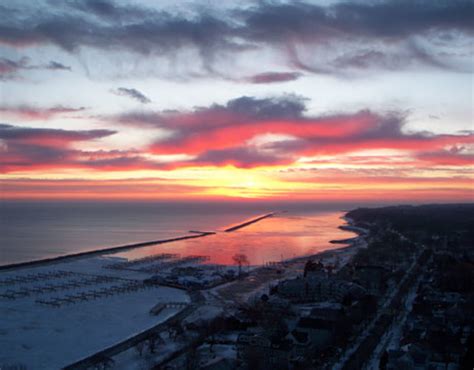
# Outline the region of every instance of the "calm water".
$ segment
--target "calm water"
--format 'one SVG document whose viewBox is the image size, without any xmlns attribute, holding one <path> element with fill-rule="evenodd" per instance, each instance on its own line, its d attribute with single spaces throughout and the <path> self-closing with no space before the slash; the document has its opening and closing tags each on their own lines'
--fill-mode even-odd
<svg viewBox="0 0 474 370">
<path fill-rule="evenodd" d="M 282 207 L 248 203 L 193 203 L 189 204 L 177 203 L 65 203 L 2 202 L 0 210 L 0 264 L 25 261 L 141 241 L 155 240 L 184 235 L 190 230 L 219 231 L 227 226 L 266 212 L 280 209 Z M 286 206 L 287 212 L 232 233 L 219 233 L 214 236 L 144 248 L 118 255 L 129 258 L 167 251 L 183 254 L 202 254 L 211 256 L 213 262 L 230 263 L 234 253 L 245 253 L 252 264 L 256 264 L 315 252 L 340 246 L 328 244 L 329 240 L 352 237 L 352 233 L 340 230 L 342 212 L 320 206 Z"/>
<path fill-rule="evenodd" d="M 251 264 L 255 265 L 273 261 L 279 261 L 298 256 L 314 254 L 329 249 L 340 248 L 341 245 L 328 243 L 334 239 L 343 239 L 355 236 L 355 234 L 337 228 L 344 222 L 341 220 L 342 212 L 328 211 L 324 212 L 291 212 L 268 218 L 231 233 L 221 233 L 201 238 L 142 248 L 113 255 L 130 259 L 166 252 L 171 253 L 178 253 L 184 256 L 194 254 L 210 256 L 210 263 L 233 264 L 232 257 L 236 254 L 245 254 Z"/>
</svg>

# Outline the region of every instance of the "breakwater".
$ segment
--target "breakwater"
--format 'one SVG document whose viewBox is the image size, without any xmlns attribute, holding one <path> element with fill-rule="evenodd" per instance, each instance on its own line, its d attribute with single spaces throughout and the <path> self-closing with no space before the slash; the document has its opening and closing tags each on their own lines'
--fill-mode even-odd
<svg viewBox="0 0 474 370">
<path fill-rule="evenodd" d="M 232 232 L 245 227 L 262 220 L 273 216 L 277 213 L 276 212 L 273 212 L 251 219 L 239 224 L 235 225 L 224 230 L 226 232 Z"/>
<path fill-rule="evenodd" d="M 147 241 L 105 248 L 82 252 L 47 258 L 24 262 L 8 264 L 0 266 L 0 271 L 5 271 L 26 268 L 42 266 L 50 264 L 73 261 L 73 260 L 97 256 L 105 254 L 123 252 L 138 248 L 174 242 L 199 238 L 215 234 L 215 232 L 202 232 L 191 230 L 192 235 L 186 235 L 173 238 L 159 240 Z M 223 231 L 227 232 L 231 232 L 245 227 L 272 216 L 276 213 L 272 212 L 243 222 L 228 228 Z"/>
<path fill-rule="evenodd" d="M 205 232 L 205 233 L 194 235 L 188 235 L 167 239 L 142 242 L 113 247 L 99 249 L 71 254 L 49 258 L 25 262 L 16 263 L 0 266 L 0 271 L 31 267 L 43 266 L 44 265 L 70 261 L 77 259 L 90 257 L 105 254 L 121 252 L 127 251 L 133 249 L 149 246 L 168 243 L 178 241 L 203 237 L 214 234 L 214 232 Z"/>
</svg>

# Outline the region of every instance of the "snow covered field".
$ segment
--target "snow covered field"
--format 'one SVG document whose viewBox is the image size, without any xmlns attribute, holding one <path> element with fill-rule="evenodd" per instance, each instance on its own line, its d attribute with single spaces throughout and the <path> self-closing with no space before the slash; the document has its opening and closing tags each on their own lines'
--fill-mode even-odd
<svg viewBox="0 0 474 370">
<path fill-rule="evenodd" d="M 90 258 L 71 262 L 0 273 L 0 367 L 12 364 L 23 364 L 29 369 L 55 369 L 60 368 L 145 330 L 163 321 L 177 313 L 180 309 L 166 308 L 157 316 L 150 315 L 149 310 L 159 302 L 189 302 L 189 297 L 184 291 L 166 287 L 144 287 L 140 281 L 147 276 L 123 271 L 115 272 L 102 268 L 104 263 L 111 263 L 109 258 Z"/>
</svg>

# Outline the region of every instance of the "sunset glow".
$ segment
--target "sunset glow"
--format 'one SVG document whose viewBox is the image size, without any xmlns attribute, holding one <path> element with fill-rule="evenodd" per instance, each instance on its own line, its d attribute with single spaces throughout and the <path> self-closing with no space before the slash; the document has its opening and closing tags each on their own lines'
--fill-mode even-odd
<svg viewBox="0 0 474 370">
<path fill-rule="evenodd" d="M 422 6 L 405 2 L 397 7 L 391 2 L 364 4 L 265 2 L 228 2 L 205 9 L 190 1 L 188 9 L 165 2 L 159 8 L 153 3 L 139 5 L 125 1 L 97 6 L 91 2 L 62 4 L 49 13 L 46 4 L 18 1 L 2 10 L 4 27 L 0 31 L 0 81 L 2 88 L 0 136 L 2 195 L 4 199 L 216 200 L 229 199 L 364 201 L 378 198 L 382 201 L 471 201 L 474 195 L 474 140 L 472 114 L 472 23 L 461 15 L 473 9 L 468 2 L 448 2 L 442 6 L 427 2 Z M 393 14 L 389 29 L 370 21 L 370 12 Z M 14 20 L 18 8 L 24 13 L 21 19 Z M 65 23 L 73 25 L 63 31 Z"/>
</svg>

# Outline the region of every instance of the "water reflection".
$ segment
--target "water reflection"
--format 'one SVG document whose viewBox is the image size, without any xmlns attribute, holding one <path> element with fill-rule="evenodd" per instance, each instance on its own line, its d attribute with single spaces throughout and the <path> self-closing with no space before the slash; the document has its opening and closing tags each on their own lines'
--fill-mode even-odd
<svg viewBox="0 0 474 370">
<path fill-rule="evenodd" d="M 262 264 L 272 261 L 279 261 L 297 256 L 308 255 L 331 249 L 340 248 L 341 244 L 329 244 L 329 240 L 350 238 L 356 236 L 351 232 L 342 230 L 337 227 L 345 222 L 340 218 L 345 214 L 338 212 L 329 212 L 327 213 L 305 214 L 295 214 L 287 213 L 279 214 L 230 233 L 221 232 L 215 235 L 194 239 L 147 247 L 112 255 L 116 257 L 121 257 L 131 259 L 162 253 L 178 253 L 183 256 L 190 255 L 209 255 L 211 263 L 226 264 L 232 264 L 232 257 L 237 253 L 245 254 L 252 265 Z"/>
</svg>

